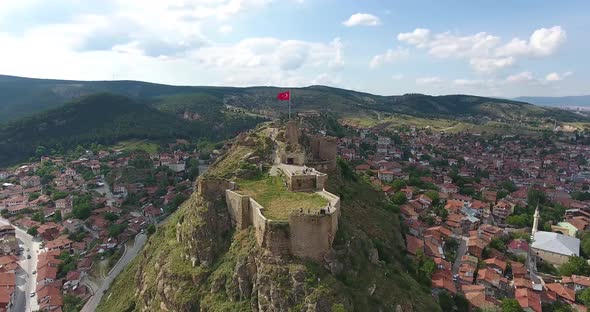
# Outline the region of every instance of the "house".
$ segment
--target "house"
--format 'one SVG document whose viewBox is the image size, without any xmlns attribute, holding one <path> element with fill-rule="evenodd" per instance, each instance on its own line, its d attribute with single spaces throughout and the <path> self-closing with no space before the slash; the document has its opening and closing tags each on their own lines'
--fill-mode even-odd
<svg viewBox="0 0 590 312">
<path fill-rule="evenodd" d="M 557 300 L 561 301 L 567 304 L 571 304 L 575 303 L 575 297 L 576 294 L 574 290 L 566 287 L 564 285 L 557 283 L 546 283 L 545 286 L 547 290 L 552 292 L 555 293 Z"/>
<path fill-rule="evenodd" d="M 481 310 L 493 308 L 499 304 L 499 302 L 493 298 L 488 297 L 485 291 L 485 287 L 481 285 L 462 285 L 461 289 L 470 305 L 470 310 L 479 309 Z"/>
<path fill-rule="evenodd" d="M 515 290 L 515 298 L 518 302 L 525 312 L 542 312 L 542 307 L 540 295 L 534 291 L 530 289 L 526 288 L 520 288 Z"/>
<path fill-rule="evenodd" d="M 560 265 L 568 261 L 569 257 L 573 255 L 579 257 L 580 240 L 576 238 L 552 232 L 539 231 L 535 233 L 532 245 L 530 246 L 533 254 L 541 261 L 545 261 L 554 265 Z"/>
<path fill-rule="evenodd" d="M 486 268 L 478 270 L 477 275 L 477 283 L 486 287 L 486 294 L 496 298 L 500 298 L 507 295 L 506 294 L 509 288 L 508 280 L 504 277 L 499 274 L 494 270 L 490 268 Z"/>
<path fill-rule="evenodd" d="M 71 240 L 62 237 L 46 243 L 45 248 L 48 251 L 55 251 L 57 250 L 62 251 L 66 251 L 70 252 L 72 245 L 73 242 Z"/>
<path fill-rule="evenodd" d="M 512 240 L 508 243 L 507 250 L 511 253 L 518 256 L 525 256 L 525 258 L 528 254 L 529 249 L 529 245 L 527 241 L 523 239 L 515 239 L 513 240 Z"/>
<path fill-rule="evenodd" d="M 161 208 L 157 208 L 155 205 L 151 204 L 148 204 L 143 207 L 143 212 L 144 216 L 149 218 L 154 219 L 162 215 L 163 214 L 163 210 Z"/>
<path fill-rule="evenodd" d="M 572 277 L 564 276 L 562 279 L 562 284 L 566 285 L 569 288 L 574 289 L 576 293 L 590 287 L 590 277 L 575 275 L 570 276 Z"/>
<path fill-rule="evenodd" d="M 45 241 L 49 241 L 53 240 L 58 237 L 63 229 L 62 227 L 55 223 L 51 222 L 47 222 L 38 227 L 37 232 L 40 237 Z"/>
<path fill-rule="evenodd" d="M 469 237 L 468 243 L 467 245 L 469 254 L 474 256 L 478 258 L 481 258 L 483 251 L 487 244 L 481 239 L 477 237 Z"/>
<path fill-rule="evenodd" d="M 14 302 L 14 288 L 10 289 L 11 288 L 0 288 L 0 311 L 12 311 L 9 309 L 13 306 Z"/>
<path fill-rule="evenodd" d="M 424 241 L 421 239 L 407 234 L 406 239 L 406 248 L 408 253 L 412 256 L 416 256 L 419 251 L 424 252 Z"/>
<path fill-rule="evenodd" d="M 38 268 L 37 279 L 37 284 L 39 284 L 44 285 L 52 282 L 56 280 L 58 268 L 56 267 L 50 266 L 46 266 L 39 269 Z"/>
<path fill-rule="evenodd" d="M 450 195 L 458 193 L 459 189 L 457 186 L 451 183 L 447 184 L 443 184 L 440 188 L 441 192 L 445 194 Z"/>
<path fill-rule="evenodd" d="M 503 274 L 507 267 L 507 263 L 495 257 L 492 258 L 484 260 L 484 261 L 489 269 L 490 268 L 494 270 L 499 274 Z"/>
<path fill-rule="evenodd" d="M 13 273 L 9 273 L 3 272 L 5 273 L 0 273 L 0 288 L 3 288 L 14 289 L 14 288 L 16 284 L 16 275 Z"/>
<path fill-rule="evenodd" d="M 382 181 L 389 182 L 393 181 L 394 177 L 394 175 L 393 171 L 385 169 L 380 169 L 378 172 L 378 178 Z"/>
<path fill-rule="evenodd" d="M 61 307 L 63 306 L 63 298 L 59 287 L 51 286 L 46 286 L 37 291 L 37 298 L 40 310 L 43 311 L 61 311 Z"/>
</svg>

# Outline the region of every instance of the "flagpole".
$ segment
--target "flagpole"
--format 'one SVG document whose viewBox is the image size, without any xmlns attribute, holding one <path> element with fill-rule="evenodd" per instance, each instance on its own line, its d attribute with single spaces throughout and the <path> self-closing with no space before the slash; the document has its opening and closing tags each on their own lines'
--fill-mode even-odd
<svg viewBox="0 0 590 312">
<path fill-rule="evenodd" d="M 289 120 L 291 120 L 291 95 L 292 97 L 291 91 L 292 90 L 288 89 L 289 99 Z"/>
</svg>

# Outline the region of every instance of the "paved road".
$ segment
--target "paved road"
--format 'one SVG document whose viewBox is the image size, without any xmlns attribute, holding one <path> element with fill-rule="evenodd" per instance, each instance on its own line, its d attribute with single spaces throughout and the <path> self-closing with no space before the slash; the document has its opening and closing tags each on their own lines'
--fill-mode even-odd
<svg viewBox="0 0 590 312">
<path fill-rule="evenodd" d="M 20 312 L 23 311 L 34 311 L 38 310 L 38 305 L 35 297 L 31 298 L 30 293 L 36 290 L 36 275 L 31 273 L 37 269 L 37 258 L 40 248 L 41 242 L 25 232 L 25 231 L 17 227 L 16 227 L 15 236 L 20 245 L 24 247 L 19 264 L 22 269 L 17 272 L 16 280 L 17 286 L 15 290 L 15 303 L 12 311 Z M 7 220 L 0 217 L 0 225 L 7 225 L 11 223 Z M 30 254 L 32 259 L 25 259 Z"/>
<path fill-rule="evenodd" d="M 460 244 L 458 249 L 457 250 L 456 256 L 455 260 L 453 264 L 453 275 L 458 274 L 461 262 L 461 258 L 465 255 L 467 251 L 467 247 L 468 237 L 463 236 L 460 240 Z"/>
<path fill-rule="evenodd" d="M 131 260 L 133 260 L 145 244 L 147 240 L 147 236 L 144 234 L 138 234 L 132 246 L 128 246 L 126 247 L 123 255 L 117 263 L 111 270 L 108 275 L 102 283 L 96 290 L 94 294 L 87 302 L 81 311 L 82 312 L 90 312 L 95 311 L 103 296 L 105 291 L 107 290 L 112 282 L 127 265 Z"/>
</svg>

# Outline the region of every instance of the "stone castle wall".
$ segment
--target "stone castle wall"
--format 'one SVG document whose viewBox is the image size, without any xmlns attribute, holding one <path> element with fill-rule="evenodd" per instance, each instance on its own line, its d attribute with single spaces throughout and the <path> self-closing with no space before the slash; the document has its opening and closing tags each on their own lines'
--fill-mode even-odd
<svg viewBox="0 0 590 312">
<path fill-rule="evenodd" d="M 233 222 L 238 230 L 244 229 L 250 226 L 252 218 L 250 211 L 250 205 L 249 203 L 250 197 L 246 195 L 239 194 L 235 192 L 228 189 L 226 192 L 226 201 L 230 217 Z"/>
<path fill-rule="evenodd" d="M 316 190 L 316 175 L 306 174 L 308 175 L 286 175 L 287 186 L 290 191 L 297 192 L 303 192 L 312 191 Z"/>
<path fill-rule="evenodd" d="M 234 189 L 234 183 L 224 179 L 212 178 L 202 178 L 197 181 L 197 194 L 202 197 L 210 200 L 214 200 L 225 197 L 227 189 Z"/>
<path fill-rule="evenodd" d="M 310 138 L 311 155 L 313 159 L 309 161 L 309 165 L 313 167 L 313 163 L 322 164 L 325 169 L 332 170 L 336 169 L 337 142 L 335 138 L 315 135 Z"/>
<path fill-rule="evenodd" d="M 340 201 L 339 197 L 323 190 L 322 195 L 330 201 L 329 210 L 327 206 L 324 214 L 311 215 L 307 214 L 295 214 L 290 217 L 288 222 L 281 222 L 269 220 L 263 215 L 264 207 L 247 195 L 242 195 L 228 189 L 226 193 L 226 200 L 230 216 L 237 229 L 244 229 L 251 225 L 254 227 L 258 246 L 267 250 L 276 255 L 282 255 L 291 254 L 298 257 L 322 261 L 325 254 L 330 251 L 338 226 L 338 219 L 340 212 Z"/>
</svg>

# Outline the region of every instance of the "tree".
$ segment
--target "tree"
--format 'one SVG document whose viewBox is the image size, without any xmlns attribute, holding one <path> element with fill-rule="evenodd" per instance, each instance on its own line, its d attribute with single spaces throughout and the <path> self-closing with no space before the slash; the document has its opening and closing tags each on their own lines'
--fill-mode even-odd
<svg viewBox="0 0 590 312">
<path fill-rule="evenodd" d="M 392 187 L 397 191 L 401 190 L 401 189 L 405 188 L 406 184 L 407 183 L 403 180 L 401 179 L 395 179 L 392 183 Z"/>
<path fill-rule="evenodd" d="M 514 182 L 510 180 L 505 180 L 507 181 L 502 182 L 501 187 L 502 185 L 502 188 L 509 192 L 514 192 L 518 189 L 517 188 Z"/>
<path fill-rule="evenodd" d="M 573 274 L 578 275 L 582 275 L 586 276 L 590 274 L 590 267 L 584 258 L 577 256 L 570 256 L 568 261 L 559 267 L 559 273 L 563 276 L 570 276 Z"/>
<path fill-rule="evenodd" d="M 156 226 L 154 224 L 150 224 L 147 228 L 147 235 L 150 236 L 156 232 Z"/>
<path fill-rule="evenodd" d="M 37 221 L 38 222 L 43 223 L 45 222 L 45 218 L 43 213 L 40 211 L 38 211 L 33 214 L 31 218 L 33 221 Z"/>
<path fill-rule="evenodd" d="M 36 226 L 34 226 L 32 227 L 27 230 L 27 234 L 32 235 L 30 236 L 35 236 L 39 233 L 37 231 L 38 227 Z"/>
<path fill-rule="evenodd" d="M 586 307 L 590 307 L 590 288 L 585 288 L 579 295 L 579 300 L 581 300 L 584 304 Z"/>
<path fill-rule="evenodd" d="M 425 193 L 426 197 L 427 195 L 432 201 L 433 205 L 434 205 L 438 204 L 439 200 L 439 193 L 437 191 L 433 190 L 430 190 Z"/>
<path fill-rule="evenodd" d="M 497 238 L 493 238 L 490 243 L 489 245 L 492 249 L 493 248 L 502 252 L 505 252 L 506 248 L 505 243 L 501 240 Z"/>
<path fill-rule="evenodd" d="M 534 189 L 530 189 L 527 195 L 528 203 L 529 207 L 535 207 L 538 205 L 544 204 L 547 202 L 547 198 L 545 193 L 539 190 Z"/>
<path fill-rule="evenodd" d="M 104 214 L 104 218 L 109 221 L 113 222 L 117 220 L 120 217 L 116 214 L 111 212 L 107 212 Z"/>
<path fill-rule="evenodd" d="M 35 151 L 35 154 L 37 157 L 44 156 L 46 155 L 47 151 L 46 147 L 45 147 L 41 145 L 37 146 L 37 147 Z"/>
<path fill-rule="evenodd" d="M 455 304 L 453 298 L 445 291 L 446 292 L 441 292 L 438 296 L 438 300 L 439 304 L 443 311 L 453 311 L 454 309 Z"/>
<path fill-rule="evenodd" d="M 404 204 L 407 200 L 405 193 L 401 192 L 398 192 L 394 194 L 392 198 L 392 202 L 398 205 L 400 205 Z"/>
<path fill-rule="evenodd" d="M 458 312 L 468 312 L 469 310 L 469 303 L 466 298 L 462 295 L 461 294 L 457 294 L 454 298 L 455 303 Z"/>
<path fill-rule="evenodd" d="M 501 309 L 502 307 L 502 312 L 524 312 L 524 311 L 516 299 L 510 299 L 506 298 L 502 300 Z"/>
<path fill-rule="evenodd" d="M 58 222 L 62 221 L 62 215 L 60 210 L 56 210 L 53 217 L 54 222 Z"/>
<path fill-rule="evenodd" d="M 581 249 L 583 253 L 586 257 L 590 256 L 590 233 L 583 233 L 581 237 Z"/>
</svg>

